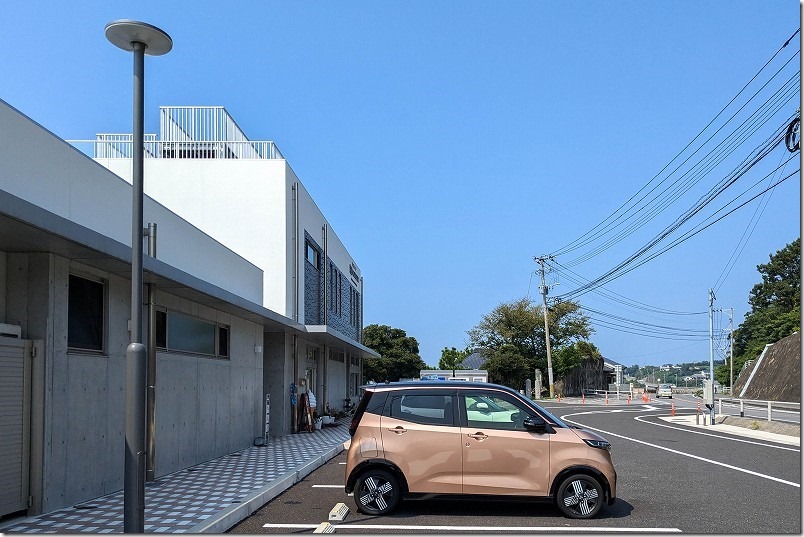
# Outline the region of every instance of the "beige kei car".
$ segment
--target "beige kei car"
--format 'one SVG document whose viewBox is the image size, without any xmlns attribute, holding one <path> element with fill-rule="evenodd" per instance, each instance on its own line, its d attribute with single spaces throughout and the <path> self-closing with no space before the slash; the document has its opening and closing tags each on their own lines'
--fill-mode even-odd
<svg viewBox="0 0 804 537">
<path fill-rule="evenodd" d="M 390 514 L 404 496 L 443 494 L 540 498 L 555 503 L 565 516 L 572 518 L 589 518 L 597 515 L 604 504 L 612 504 L 616 497 L 616 473 L 610 454 L 611 444 L 596 433 L 570 426 L 515 391 L 499 385 L 477 382 L 412 381 L 362 386 L 364 392 L 350 427 L 351 438 L 345 473 L 347 494 L 353 492 L 358 511 L 371 515 Z"/>
</svg>

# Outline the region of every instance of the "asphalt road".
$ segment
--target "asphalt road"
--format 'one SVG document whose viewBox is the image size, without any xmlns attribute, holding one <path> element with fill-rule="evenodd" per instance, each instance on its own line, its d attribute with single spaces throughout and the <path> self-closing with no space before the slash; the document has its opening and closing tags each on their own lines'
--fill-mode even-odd
<svg viewBox="0 0 804 537">
<path fill-rule="evenodd" d="M 412 533 L 540 533 L 605 532 L 672 533 L 801 533 L 801 453 L 798 447 L 728 434 L 713 427 L 704 430 L 677 425 L 659 418 L 669 416 L 670 404 L 674 401 L 678 414 L 695 412 L 696 400 L 677 399 L 643 404 L 601 406 L 554 404 L 546 406 L 551 412 L 575 423 L 597 430 L 613 444 L 612 453 L 618 473 L 618 498 L 614 505 L 605 507 L 598 519 L 578 521 L 564 518 L 553 505 L 535 502 L 506 500 L 497 502 L 449 499 L 405 500 L 393 515 L 382 517 L 367 517 L 356 512 L 353 498 L 346 495 L 343 490 L 345 453 L 341 454 L 230 530 L 234 533 L 311 533 L 321 523 L 327 521 L 330 511 L 341 501 L 350 509 L 343 522 L 332 521 L 335 533 L 370 534 Z"/>
</svg>

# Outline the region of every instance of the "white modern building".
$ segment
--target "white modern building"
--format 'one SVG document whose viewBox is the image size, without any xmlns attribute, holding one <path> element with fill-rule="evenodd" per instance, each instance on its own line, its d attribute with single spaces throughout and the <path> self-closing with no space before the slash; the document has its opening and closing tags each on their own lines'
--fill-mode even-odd
<svg viewBox="0 0 804 537">
<path fill-rule="evenodd" d="M 272 436 L 292 433 L 295 423 L 289 388 L 303 380 L 314 389 L 319 408 L 341 409 L 345 399 L 357 396 L 362 358 L 377 355 L 361 344 L 363 280 L 358 266 L 273 143 L 248 141 L 223 108 L 161 108 L 161 133 L 146 138 L 144 221 L 154 232 L 144 256 L 144 280 L 148 287 L 144 322 L 155 359 L 149 380 L 154 410 L 149 415 L 149 476 L 157 477 L 242 449 L 264 434 L 267 420 Z M 129 341 L 131 250 L 131 135 L 98 135 L 88 156 L 0 100 L 0 416 L 0 516 L 14 512 L 38 514 L 120 490 L 123 486 L 125 353 Z"/>
</svg>

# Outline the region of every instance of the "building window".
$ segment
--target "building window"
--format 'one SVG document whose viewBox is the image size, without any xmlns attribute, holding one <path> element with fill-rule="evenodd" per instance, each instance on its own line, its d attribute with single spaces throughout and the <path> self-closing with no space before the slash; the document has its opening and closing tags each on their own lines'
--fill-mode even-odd
<svg viewBox="0 0 804 537">
<path fill-rule="evenodd" d="M 229 357 L 229 331 L 228 327 L 218 326 L 218 357 Z"/>
<path fill-rule="evenodd" d="M 229 358 L 229 327 L 170 311 L 158 310 L 156 324 L 156 337 L 157 347 L 171 352 L 184 352 L 225 358 Z"/>
<path fill-rule="evenodd" d="M 68 287 L 68 348 L 96 351 L 103 351 L 104 343 L 104 283 L 70 275 Z"/>
<path fill-rule="evenodd" d="M 320 254 L 316 247 L 310 242 L 306 240 L 306 252 L 305 256 L 307 261 L 313 265 L 318 270 L 320 266 Z"/>
</svg>

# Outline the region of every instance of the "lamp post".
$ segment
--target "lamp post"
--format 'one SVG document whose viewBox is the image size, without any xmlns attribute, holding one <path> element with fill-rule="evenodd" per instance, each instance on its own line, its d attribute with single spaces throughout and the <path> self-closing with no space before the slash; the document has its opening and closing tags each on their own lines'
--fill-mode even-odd
<svg viewBox="0 0 804 537">
<path fill-rule="evenodd" d="M 124 466 L 124 533 L 144 533 L 145 435 L 147 352 L 142 340 L 143 262 L 143 195 L 144 127 L 144 55 L 164 55 L 172 49 L 172 41 L 168 34 L 156 27 L 142 22 L 127 20 L 117 20 L 106 25 L 105 34 L 108 40 L 117 47 L 134 53 L 132 180 L 132 241 L 131 342 L 126 351 L 125 457 Z"/>
</svg>

